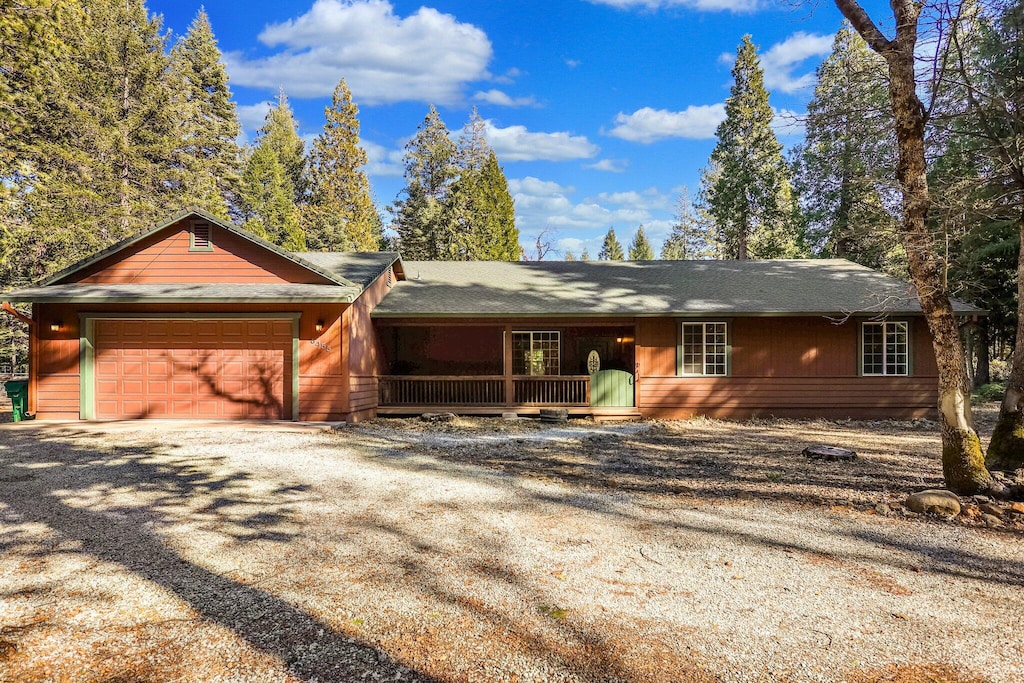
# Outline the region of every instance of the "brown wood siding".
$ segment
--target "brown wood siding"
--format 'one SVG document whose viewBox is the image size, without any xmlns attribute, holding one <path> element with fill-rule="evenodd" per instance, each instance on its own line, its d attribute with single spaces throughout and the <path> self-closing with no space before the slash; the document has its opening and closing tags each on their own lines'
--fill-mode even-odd
<svg viewBox="0 0 1024 683">
<path fill-rule="evenodd" d="M 730 318 L 731 374 L 726 377 L 679 377 L 676 370 L 679 319 L 639 319 L 637 326 L 637 356 L 640 372 L 637 403 L 644 417 L 684 418 L 696 415 L 737 418 L 772 415 L 795 417 L 912 417 L 928 415 L 936 408 L 937 388 L 935 365 L 925 321 L 916 318 L 912 324 L 913 369 L 910 377 L 858 377 L 858 323 L 852 320 L 838 326 L 823 318 L 779 318 Z"/>
<path fill-rule="evenodd" d="M 360 376 L 352 376 L 350 380 L 350 407 L 351 411 L 347 419 L 353 421 L 372 417 L 378 407 L 378 381 L 376 377 Z"/>
<path fill-rule="evenodd" d="M 328 280 L 258 245 L 216 226 L 211 226 L 213 249 L 209 251 L 190 251 L 189 221 L 183 220 L 148 237 L 136 244 L 70 276 L 66 281 L 101 284 L 237 283 L 247 284 L 287 282 L 291 283 L 328 284 Z"/>
<path fill-rule="evenodd" d="M 372 311 L 389 292 L 398 278 L 391 267 L 373 282 L 344 314 L 349 344 L 346 363 L 349 375 L 349 414 L 344 418 L 351 421 L 374 417 L 378 404 L 376 377 L 386 372 L 381 345 L 371 318 Z"/>
<path fill-rule="evenodd" d="M 185 306 L 169 304 L 149 305 L 107 305 L 36 304 L 34 310 L 38 338 L 32 342 L 36 350 L 32 360 L 33 385 L 30 389 L 31 408 L 42 419 L 75 419 L 80 415 L 79 394 L 80 381 L 79 352 L 80 339 L 79 312 L 116 315 L 133 314 L 214 315 L 218 313 L 251 315 L 258 318 L 260 314 L 284 312 L 301 312 L 299 328 L 299 420 L 341 420 L 350 412 L 348 401 L 348 365 L 344 360 L 345 349 L 342 316 L 348 306 L 344 304 L 315 304 L 288 306 L 276 304 L 200 304 Z M 57 320 L 61 321 L 62 329 L 57 332 L 51 331 L 50 324 Z M 324 320 L 324 331 L 319 333 L 314 329 L 318 320 Z"/>
</svg>

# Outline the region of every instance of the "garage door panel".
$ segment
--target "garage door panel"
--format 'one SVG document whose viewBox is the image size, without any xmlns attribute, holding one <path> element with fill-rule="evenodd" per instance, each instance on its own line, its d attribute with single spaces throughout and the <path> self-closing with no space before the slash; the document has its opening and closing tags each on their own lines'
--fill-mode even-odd
<svg viewBox="0 0 1024 683">
<path fill-rule="evenodd" d="M 289 320 L 204 320 L 161 321 L 131 320 L 97 320 L 95 327 L 95 360 L 96 415 L 101 418 L 135 417 L 214 418 L 287 418 L 290 413 L 290 387 L 286 378 L 291 376 L 292 325 Z"/>
</svg>

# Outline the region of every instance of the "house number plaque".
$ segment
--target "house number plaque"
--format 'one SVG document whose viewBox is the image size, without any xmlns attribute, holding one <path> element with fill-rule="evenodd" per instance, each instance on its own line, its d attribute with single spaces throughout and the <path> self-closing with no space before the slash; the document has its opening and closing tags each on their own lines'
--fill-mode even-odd
<svg viewBox="0 0 1024 683">
<path fill-rule="evenodd" d="M 319 348 L 323 350 L 329 351 L 333 350 L 331 346 L 321 342 L 319 340 L 311 339 L 310 344 Z"/>
</svg>

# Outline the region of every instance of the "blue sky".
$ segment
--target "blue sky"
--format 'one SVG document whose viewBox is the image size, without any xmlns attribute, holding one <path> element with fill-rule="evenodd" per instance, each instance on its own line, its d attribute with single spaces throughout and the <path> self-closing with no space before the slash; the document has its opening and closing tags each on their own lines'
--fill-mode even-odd
<svg viewBox="0 0 1024 683">
<path fill-rule="evenodd" d="M 291 0 L 203 0 L 226 61 L 242 124 L 249 135 L 261 124 L 269 100 L 283 87 L 295 109 L 302 134 L 311 140 L 323 125 L 323 110 L 337 81 L 345 76 L 360 110 L 362 138 L 371 160 L 367 169 L 378 206 L 385 207 L 402 188 L 401 150 L 433 102 L 450 128 L 459 131 L 474 105 L 489 124 L 488 135 L 509 180 L 524 246 L 546 227 L 557 248 L 548 258 L 560 258 L 563 249 L 598 251 L 605 231 L 612 225 L 624 246 L 641 222 L 657 248 L 669 230 L 681 187 L 696 195 L 731 81 L 730 68 L 741 37 L 748 32 L 759 47 L 773 107 L 784 115 L 777 118 L 780 140 L 789 147 L 800 140 L 799 116 L 812 93 L 814 69 L 828 53 L 841 17 L 831 2 L 801 6 L 777 0 L 563 0 L 496 2 L 478 0 Z M 184 32 L 201 4 L 182 0 L 149 0 L 149 6 L 177 36 Z"/>
</svg>

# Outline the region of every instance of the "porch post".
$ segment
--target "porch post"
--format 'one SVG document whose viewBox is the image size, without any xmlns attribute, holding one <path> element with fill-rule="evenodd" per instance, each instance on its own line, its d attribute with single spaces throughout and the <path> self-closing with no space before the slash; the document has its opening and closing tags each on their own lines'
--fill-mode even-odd
<svg viewBox="0 0 1024 683">
<path fill-rule="evenodd" d="M 512 327 L 505 324 L 503 333 L 504 381 L 505 405 L 510 408 L 514 403 L 514 385 L 512 373 L 513 362 L 512 347 Z"/>
</svg>

